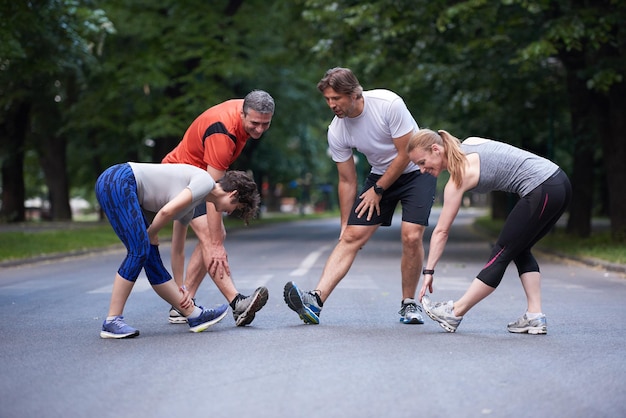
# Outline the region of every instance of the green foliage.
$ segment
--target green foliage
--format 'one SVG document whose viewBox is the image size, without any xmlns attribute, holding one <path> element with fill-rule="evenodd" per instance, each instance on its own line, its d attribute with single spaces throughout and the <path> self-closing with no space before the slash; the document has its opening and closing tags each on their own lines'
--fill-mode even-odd
<svg viewBox="0 0 626 418">
<path fill-rule="evenodd" d="M 175 0 L 42 0 L 27 2 L 1 1 L 0 5 L 0 125 L 11 115 L 5 110 L 21 101 L 34 108 L 31 142 L 27 142 L 27 190 L 41 193 L 42 176 L 32 151 L 55 138 L 67 139 L 67 168 L 74 192 L 89 193 L 98 174 L 111 164 L 128 160 L 157 161 L 179 141 L 190 122 L 207 107 L 256 89 L 265 89 L 275 97 L 277 108 L 271 128 L 260 141 L 251 141 L 233 168 L 252 170 L 258 180 L 288 184 L 312 172 L 315 183 L 336 183 L 336 172 L 326 153 L 326 128 L 332 116 L 315 86 L 328 67 L 351 66 L 366 89 L 389 88 L 401 95 L 421 126 L 447 129 L 458 136 L 480 135 L 500 139 L 553 158 L 569 172 L 573 156 L 569 113 L 570 107 L 563 53 L 578 52 L 586 64 L 574 74 L 599 94 L 615 94 L 614 87 L 624 82 L 626 2 L 620 1 L 571 2 L 566 0 L 380 0 L 365 2 L 350 0 L 295 0 L 290 2 Z"/>
<path fill-rule="evenodd" d="M 68 252 L 74 252 L 100 248 L 119 243 L 119 239 L 108 224 L 97 227 L 93 227 L 77 230 L 72 229 L 29 232 L 6 232 L 2 233 L 2 243 L 0 246 L 0 260 L 10 260 L 36 257 L 48 254 Z"/>
<path fill-rule="evenodd" d="M 123 249 L 123 245 L 109 224 L 105 222 L 96 224 L 76 222 L 71 224 L 61 224 L 51 228 L 47 225 L 30 225 L 22 231 L 12 232 L 8 231 L 0 232 L 0 261 L 8 261 L 67 253 L 74 254 L 85 251 L 105 249 L 112 246 Z M 287 214 L 279 214 L 253 220 L 248 227 L 239 219 L 230 217 L 224 218 L 224 224 L 229 231 L 239 228 L 244 228 L 271 223 L 287 222 L 295 220 L 299 221 L 303 219 L 301 215 Z M 171 240 L 172 228 L 171 224 L 162 229 L 159 234 L 159 239 L 162 243 Z M 337 212 L 319 215 L 307 215 L 306 219 L 312 219 L 331 216 L 338 216 Z M 189 238 L 194 237 L 193 232 L 190 228 L 187 234 Z"/>
<path fill-rule="evenodd" d="M 242 97 L 253 89 L 265 89 L 275 97 L 277 108 L 272 127 L 260 141 L 252 141 L 232 168 L 250 169 L 259 176 L 269 176 L 272 183 L 290 181 L 309 171 L 320 173 L 328 171 L 328 159 L 319 157 L 326 149 L 322 120 L 318 115 L 324 110 L 323 100 L 310 101 L 316 80 L 323 71 L 301 47 L 306 32 L 298 28 L 299 7 L 288 2 L 270 5 L 259 1 L 244 2 L 232 15 L 227 13 L 229 2 L 180 1 L 152 2 L 119 0 L 103 3 L 117 32 L 104 40 L 98 68 L 91 73 L 90 88 L 84 91 L 80 105 L 74 109 L 70 128 L 74 134 L 72 170 L 81 174 L 81 179 L 94 181 L 99 171 L 116 162 L 134 159 L 145 161 L 159 160 L 163 155 L 152 155 L 150 146 L 161 147 L 161 154 L 169 151 L 180 139 L 190 122 L 208 107 L 233 97 Z M 259 31 L 258 21 L 273 22 Z M 85 165 L 86 160 L 94 163 Z"/>
<path fill-rule="evenodd" d="M 537 249 L 552 253 L 566 255 L 572 257 L 592 259 L 597 259 L 619 264 L 626 264 L 626 244 L 612 239 L 609 231 L 599 230 L 591 236 L 586 238 L 573 237 L 565 233 L 562 227 L 558 227 L 546 236 L 535 245 Z M 489 217 L 483 217 L 476 220 L 476 224 L 480 229 L 493 237 L 497 237 L 503 225 L 504 221 L 500 220 L 494 220 Z"/>
</svg>

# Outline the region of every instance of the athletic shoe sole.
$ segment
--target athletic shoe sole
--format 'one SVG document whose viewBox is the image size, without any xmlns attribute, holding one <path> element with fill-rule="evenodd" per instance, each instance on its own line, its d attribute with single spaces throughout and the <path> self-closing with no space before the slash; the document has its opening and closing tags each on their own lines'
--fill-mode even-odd
<svg viewBox="0 0 626 418">
<path fill-rule="evenodd" d="M 184 316 L 177 312 L 177 314 L 173 315 L 170 313 L 168 320 L 170 324 L 185 324 L 187 323 L 187 319 Z"/>
<path fill-rule="evenodd" d="M 172 317 L 170 316 L 168 320 L 170 324 L 185 324 L 187 323 L 187 319 L 183 316 L 184 317 Z"/>
<path fill-rule="evenodd" d="M 424 324 L 424 321 L 417 318 L 407 319 L 403 317 L 401 318 L 400 317 L 400 322 L 401 322 L 405 324 Z"/>
<path fill-rule="evenodd" d="M 512 333 L 527 333 L 533 335 L 542 335 L 547 334 L 547 327 L 525 327 L 523 328 L 508 328 L 508 331 Z"/>
<path fill-rule="evenodd" d="M 100 337 L 104 339 L 118 339 L 133 338 L 139 335 L 139 331 L 137 329 L 135 332 L 123 334 L 117 334 L 106 331 L 101 331 L 100 333 Z"/>
<path fill-rule="evenodd" d="M 284 292 L 284 299 L 289 308 L 298 313 L 301 320 L 308 324 L 319 324 L 319 317 L 311 309 L 304 305 L 300 291 L 293 282 L 289 282 L 285 285 Z"/>
<path fill-rule="evenodd" d="M 444 330 L 448 332 L 453 333 L 456 331 L 456 328 L 450 325 L 449 323 L 442 319 L 432 314 L 424 304 L 422 305 L 424 309 L 424 310 L 430 318 L 438 323 Z"/>
<path fill-rule="evenodd" d="M 266 287 L 261 287 L 255 291 L 255 292 L 252 296 L 253 300 L 245 311 L 237 317 L 236 326 L 244 326 L 249 325 L 253 321 L 255 317 L 255 313 L 259 311 L 266 303 L 268 299 L 268 291 Z"/>
<path fill-rule="evenodd" d="M 190 332 L 198 333 L 201 332 L 205 331 L 206 329 L 222 320 L 226 315 L 228 311 L 228 309 L 226 309 L 220 316 L 212 320 L 198 325 L 194 327 L 190 327 Z"/>
</svg>

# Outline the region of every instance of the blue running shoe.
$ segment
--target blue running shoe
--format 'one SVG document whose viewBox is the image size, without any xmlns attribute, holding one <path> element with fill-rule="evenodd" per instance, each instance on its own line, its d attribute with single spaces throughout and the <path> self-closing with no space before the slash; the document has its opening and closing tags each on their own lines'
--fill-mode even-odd
<svg viewBox="0 0 626 418">
<path fill-rule="evenodd" d="M 228 304 L 221 304 L 212 309 L 204 308 L 200 306 L 198 307 L 202 309 L 202 313 L 196 318 L 187 318 L 187 321 L 190 327 L 190 332 L 200 332 L 204 331 L 212 325 L 220 321 L 227 315 Z"/>
<path fill-rule="evenodd" d="M 103 322 L 102 329 L 100 333 L 100 337 L 104 339 L 116 339 L 131 338 L 135 337 L 139 335 L 139 330 L 133 328 L 126 324 L 123 319 L 123 316 L 116 316 L 112 321 L 108 322 L 106 320 Z"/>
<path fill-rule="evenodd" d="M 318 294 L 314 291 L 302 292 L 298 288 L 294 282 L 288 282 L 284 288 L 284 299 L 289 308 L 296 312 L 303 321 L 308 324 L 319 324 L 319 317 L 323 304 Z"/>
</svg>

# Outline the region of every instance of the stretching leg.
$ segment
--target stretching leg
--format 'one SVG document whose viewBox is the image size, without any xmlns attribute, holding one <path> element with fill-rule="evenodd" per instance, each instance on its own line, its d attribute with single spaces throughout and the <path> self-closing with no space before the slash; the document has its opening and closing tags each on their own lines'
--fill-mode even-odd
<svg viewBox="0 0 626 418">
<path fill-rule="evenodd" d="M 321 277 L 315 290 L 319 291 L 322 302 L 325 302 L 329 295 L 348 272 L 359 250 L 369 239 L 379 226 L 348 225 L 345 230 L 340 240 L 333 250 L 326 263 Z"/>
</svg>

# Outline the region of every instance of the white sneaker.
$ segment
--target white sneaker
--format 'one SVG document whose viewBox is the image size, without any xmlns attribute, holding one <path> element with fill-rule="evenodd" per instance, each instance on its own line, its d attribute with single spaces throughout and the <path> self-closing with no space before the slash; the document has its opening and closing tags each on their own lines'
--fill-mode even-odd
<svg viewBox="0 0 626 418">
<path fill-rule="evenodd" d="M 532 319 L 528 319 L 527 315 L 525 314 L 514 322 L 508 324 L 507 328 L 509 332 L 514 333 L 526 333 L 535 335 L 542 334 L 547 334 L 547 325 L 546 316 L 543 314 L 536 318 Z"/>
<path fill-rule="evenodd" d="M 187 319 L 182 314 L 182 313 L 172 306 L 169 312 L 169 323 L 176 324 L 185 324 L 187 323 Z"/>
<path fill-rule="evenodd" d="M 430 318 L 439 323 L 442 328 L 448 332 L 455 332 L 463 317 L 456 317 L 453 312 L 454 310 L 453 301 L 432 303 L 427 295 L 424 295 L 422 299 L 422 305 L 425 311 Z"/>
</svg>

